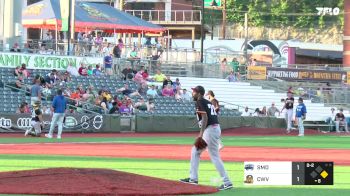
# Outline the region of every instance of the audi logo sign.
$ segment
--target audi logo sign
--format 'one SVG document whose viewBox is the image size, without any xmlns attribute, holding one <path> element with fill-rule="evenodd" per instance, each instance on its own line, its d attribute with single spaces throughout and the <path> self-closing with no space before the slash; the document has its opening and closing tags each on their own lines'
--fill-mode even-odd
<svg viewBox="0 0 350 196">
<path fill-rule="evenodd" d="M 17 126 L 20 128 L 30 128 L 31 126 L 31 118 L 18 118 L 17 121 Z"/>
</svg>

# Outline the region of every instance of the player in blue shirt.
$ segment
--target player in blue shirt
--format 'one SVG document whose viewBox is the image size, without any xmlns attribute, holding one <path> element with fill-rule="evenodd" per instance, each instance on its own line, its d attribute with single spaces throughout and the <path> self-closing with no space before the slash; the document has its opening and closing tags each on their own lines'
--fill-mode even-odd
<svg viewBox="0 0 350 196">
<path fill-rule="evenodd" d="M 304 136 L 304 131 L 303 120 L 305 120 L 307 111 L 306 108 L 305 103 L 304 105 L 303 100 L 301 97 L 298 99 L 298 103 L 299 103 L 297 107 L 296 108 L 296 116 L 295 116 L 297 120 L 298 124 L 299 131 L 299 135 L 297 136 Z"/>
</svg>

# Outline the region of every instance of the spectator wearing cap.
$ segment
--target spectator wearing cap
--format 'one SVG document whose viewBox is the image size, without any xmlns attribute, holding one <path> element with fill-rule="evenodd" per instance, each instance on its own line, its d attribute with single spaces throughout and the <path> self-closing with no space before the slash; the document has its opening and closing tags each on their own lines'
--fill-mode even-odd
<svg viewBox="0 0 350 196">
<path fill-rule="evenodd" d="M 271 117 L 275 117 L 277 111 L 278 112 L 280 117 L 280 110 L 275 106 L 275 102 L 272 102 L 271 105 L 272 106 L 268 108 L 267 112 L 267 116 Z"/>
<path fill-rule="evenodd" d="M 172 88 L 171 84 L 168 84 L 164 89 L 163 87 L 162 94 L 163 96 L 168 97 L 173 97 L 174 96 L 174 92 Z"/>
<path fill-rule="evenodd" d="M 173 82 L 173 88 L 176 93 L 176 89 L 179 87 L 180 89 L 181 85 L 181 82 L 180 84 L 179 78 L 176 78 L 175 82 Z"/>
<path fill-rule="evenodd" d="M 340 108 L 338 113 L 337 113 L 335 117 L 336 131 L 338 133 L 340 133 L 340 128 L 338 127 L 343 126 L 344 126 L 345 130 L 345 132 L 349 133 L 347 132 L 349 132 L 348 129 L 348 125 L 345 117 L 343 113 L 343 109 L 341 108 Z"/>
<path fill-rule="evenodd" d="M 298 100 L 298 104 L 296 108 L 296 113 L 295 118 L 297 119 L 299 131 L 299 135 L 297 136 L 304 136 L 304 128 L 303 121 L 305 120 L 307 111 L 305 104 L 303 103 L 303 99 L 300 97 Z"/>
<path fill-rule="evenodd" d="M 146 94 L 148 95 L 146 96 L 157 97 L 158 95 L 156 88 L 155 90 L 155 85 L 151 85 L 151 88 L 148 89 Z"/>
<path fill-rule="evenodd" d="M 182 96 L 182 100 L 187 101 L 191 101 L 192 100 L 192 96 L 190 94 L 187 90 L 188 89 L 183 89 L 183 92 L 181 96 Z"/>
</svg>

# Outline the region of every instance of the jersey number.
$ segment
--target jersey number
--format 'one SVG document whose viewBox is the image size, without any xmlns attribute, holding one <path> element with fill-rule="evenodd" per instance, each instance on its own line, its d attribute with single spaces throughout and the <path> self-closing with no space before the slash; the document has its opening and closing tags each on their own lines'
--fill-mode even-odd
<svg viewBox="0 0 350 196">
<path fill-rule="evenodd" d="M 212 104 L 208 104 L 208 107 L 211 111 L 211 115 L 217 115 L 216 110 L 215 112 L 215 108 Z"/>
</svg>

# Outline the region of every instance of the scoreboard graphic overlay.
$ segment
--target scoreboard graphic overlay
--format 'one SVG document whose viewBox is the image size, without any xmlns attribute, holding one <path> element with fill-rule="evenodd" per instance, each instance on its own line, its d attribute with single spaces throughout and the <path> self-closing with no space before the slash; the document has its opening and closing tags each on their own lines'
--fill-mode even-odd
<svg viewBox="0 0 350 196">
<path fill-rule="evenodd" d="M 244 162 L 244 184 L 247 185 L 333 185 L 334 180 L 333 175 L 334 162 Z"/>
</svg>

